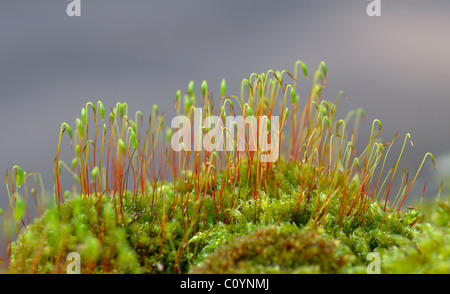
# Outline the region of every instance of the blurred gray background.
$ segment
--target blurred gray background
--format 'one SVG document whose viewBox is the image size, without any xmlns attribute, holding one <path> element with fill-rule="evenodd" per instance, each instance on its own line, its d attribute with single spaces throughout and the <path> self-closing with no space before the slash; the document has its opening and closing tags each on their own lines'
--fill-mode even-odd
<svg viewBox="0 0 450 294">
<path fill-rule="evenodd" d="M 450 169 L 449 161 L 445 157 L 450 148 L 450 2 L 446 0 L 381 0 L 381 17 L 369 17 L 366 13 L 366 0 L 256 1 L 231 0 L 223 1 L 192 0 L 188 1 L 81 0 L 81 17 L 68 17 L 66 13 L 67 0 L 1 0 L 0 8 L 0 176 L 14 165 L 42 173 L 47 190 L 52 188 L 52 162 L 56 154 L 60 124 L 65 121 L 72 124 L 86 102 L 102 100 L 106 106 L 113 106 L 119 101 L 127 101 L 133 114 L 138 108 L 148 115 L 154 103 L 158 103 L 161 110 L 169 113 L 177 90 L 185 90 L 189 81 L 194 79 L 198 89 L 204 79 L 208 80 L 209 89 L 218 96 L 221 78 L 227 78 L 228 93 L 239 93 L 240 81 L 254 72 L 260 73 L 269 70 L 292 70 L 296 60 L 303 59 L 312 73 L 323 59 L 328 67 L 328 85 L 324 98 L 334 101 L 338 92 L 342 89 L 350 99 L 340 102 L 341 117 L 350 109 L 364 107 L 367 113 L 367 122 L 361 129 L 359 140 L 367 142 L 370 123 L 376 117 L 383 122 L 382 137 L 390 141 L 397 130 L 401 133 L 395 145 L 402 145 L 405 133 L 411 132 L 415 148 L 407 148 L 401 164 L 414 175 L 426 151 L 435 154 L 440 172 Z M 437 185 L 429 161 L 416 187 L 419 192 L 427 180 L 430 197 L 436 196 Z M 8 202 L 5 185 L 0 183 L 0 207 L 7 208 Z M 311 79 L 299 82 L 305 96 L 311 84 Z M 393 161 L 398 154 L 399 148 L 391 151 Z M 63 159 L 70 162 L 72 151 Z"/>
</svg>

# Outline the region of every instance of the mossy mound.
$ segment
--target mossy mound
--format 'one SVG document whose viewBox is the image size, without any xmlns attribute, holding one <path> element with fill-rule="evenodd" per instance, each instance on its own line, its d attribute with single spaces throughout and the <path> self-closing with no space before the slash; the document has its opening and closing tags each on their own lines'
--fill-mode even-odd
<svg viewBox="0 0 450 294">
<path fill-rule="evenodd" d="M 341 196 L 335 196 L 328 207 L 327 215 L 322 215 L 317 223 L 317 191 L 310 192 L 310 198 L 297 217 L 295 185 L 289 176 L 295 166 L 283 164 L 283 171 L 276 175 L 284 188 L 272 194 L 263 193 L 260 208 L 255 211 L 254 198 L 240 199 L 237 208 L 226 210 L 217 216 L 213 198 L 204 199 L 205 217 L 199 217 L 194 225 L 183 224 L 183 217 L 179 209 L 172 209 L 179 205 L 173 194 L 173 186 L 162 183 L 149 198 L 129 193 L 120 198 L 91 196 L 86 198 L 67 199 L 59 211 L 57 207 L 47 210 L 44 216 L 35 220 L 12 246 L 9 273 L 65 273 L 67 266 L 66 256 L 70 252 L 78 252 L 81 257 L 81 273 L 88 273 L 214 273 L 366 273 L 367 255 L 377 250 L 381 255 L 383 273 L 435 272 L 448 272 L 450 256 L 447 244 L 449 245 L 448 204 L 440 202 L 431 215 L 429 222 L 421 224 L 422 216 L 416 210 L 410 210 L 405 213 L 387 213 L 374 202 L 367 210 L 365 226 L 361 226 L 361 214 L 339 221 Z M 192 216 L 197 208 L 193 197 L 190 210 Z M 119 201 L 123 202 L 123 211 L 116 204 Z M 320 197 L 325 198 L 325 189 Z M 418 266 L 424 262 L 427 266 Z"/>
<path fill-rule="evenodd" d="M 352 255 L 340 254 L 337 240 L 333 240 L 321 233 L 301 230 L 295 225 L 284 224 L 277 226 L 271 226 L 260 229 L 250 235 L 239 237 L 227 244 L 219 248 L 202 263 L 192 269 L 189 273 L 196 274 L 275 274 L 284 273 L 288 274 L 309 273 L 339 273 L 342 269 L 351 259 Z"/>
</svg>

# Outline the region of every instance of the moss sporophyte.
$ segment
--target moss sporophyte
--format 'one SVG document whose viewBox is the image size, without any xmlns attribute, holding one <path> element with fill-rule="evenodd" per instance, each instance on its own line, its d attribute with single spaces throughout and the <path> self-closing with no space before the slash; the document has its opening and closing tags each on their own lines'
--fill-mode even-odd
<svg viewBox="0 0 450 294">
<path fill-rule="evenodd" d="M 404 204 L 427 158 L 435 165 L 433 154 L 426 154 L 413 178 L 405 171 L 399 173 L 400 159 L 412 135 L 406 134 L 398 159 L 391 168 L 384 165 L 398 134 L 388 143 L 380 139 L 382 125 L 379 120 L 373 121 L 365 150 L 356 150 L 357 132 L 365 111 L 358 109 L 340 120 L 336 114 L 341 92 L 334 103 L 323 99 L 327 75 L 327 66 L 322 62 L 314 73 L 309 95 L 303 99 L 299 97 L 301 80 L 308 78 L 308 69 L 303 62 L 297 61 L 293 72 L 272 70 L 243 79 L 239 96 L 227 96 L 227 81 L 221 81 L 219 98 L 214 99 L 205 80 L 201 85 L 201 93 L 196 92 L 194 82 L 189 82 L 187 92 L 177 91 L 174 100 L 175 118 L 169 127 L 156 104 L 146 119 L 141 110 L 130 116 L 127 103 L 118 103 L 107 112 L 103 102 L 87 103 L 72 128 L 67 122 L 61 125 L 53 172 L 54 183 L 50 205 L 46 205 L 45 193 L 40 175 L 15 166 L 5 176 L 10 206 L 4 213 L 5 228 L 14 232 L 18 238 L 10 243 L 8 257 L 0 259 L 1 265 L 10 273 L 67 273 L 72 252 L 80 255 L 80 273 L 366 273 L 368 253 L 380 253 L 382 273 L 413 272 L 449 272 L 449 202 L 439 201 L 431 214 L 424 215 L 419 209 L 405 209 Z M 75 155 L 68 166 L 61 157 L 60 148 L 71 148 Z M 62 182 L 67 173 L 73 177 L 73 183 Z M 30 210 L 34 210 L 38 218 L 30 219 Z M 228 117 L 242 118 L 231 122 Z"/>
</svg>

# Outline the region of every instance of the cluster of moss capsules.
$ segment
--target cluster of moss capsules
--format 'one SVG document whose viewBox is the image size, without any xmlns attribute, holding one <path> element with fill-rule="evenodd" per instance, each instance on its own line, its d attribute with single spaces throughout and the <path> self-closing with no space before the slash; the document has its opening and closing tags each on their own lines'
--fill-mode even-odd
<svg viewBox="0 0 450 294">
<path fill-rule="evenodd" d="M 273 118 L 278 116 L 278 156 L 275 162 L 260 161 L 263 151 L 251 149 L 246 142 L 244 151 L 174 150 L 171 146 L 174 133 L 155 104 L 147 121 L 140 110 L 130 117 L 127 103 L 117 103 L 107 118 L 103 103 L 87 103 L 73 129 L 66 122 L 61 125 L 57 154 L 53 163 L 54 182 L 52 207 L 44 208 L 44 188 L 40 198 L 37 193 L 37 184 L 42 181 L 37 173 L 24 171 L 16 165 L 6 177 L 10 207 L 8 211 L 17 239 L 9 248 L 8 258 L 1 258 L 0 263 L 12 273 L 65 273 L 69 262 L 66 257 L 71 251 L 81 254 L 81 273 L 178 273 L 197 272 L 233 272 L 232 267 L 214 264 L 214 258 L 231 250 L 246 248 L 245 258 L 252 259 L 236 272 L 364 272 L 367 254 L 375 250 L 387 250 L 413 242 L 420 215 L 415 209 L 403 213 L 401 209 L 425 161 L 429 157 L 435 165 L 432 153 L 426 154 L 413 179 L 404 170 L 397 194 L 391 190 L 407 142 L 412 140 L 410 134 L 405 135 L 400 155 L 392 168 L 385 169 L 386 159 L 397 135 L 389 142 L 383 143 L 379 138 L 382 124 L 379 120 L 373 121 L 367 147 L 359 154 L 355 149 L 359 123 L 365 112 L 361 109 L 352 111 L 343 119 L 337 119 L 337 107 L 343 92 L 339 93 L 335 102 L 323 100 L 322 96 L 326 85 L 327 68 L 323 61 L 315 72 L 309 96 L 302 102 L 297 89 L 301 76 L 307 79 L 309 71 L 303 62 L 297 61 L 293 73 L 274 71 L 253 75 L 242 81 L 240 96 L 227 96 L 227 84 L 222 80 L 220 100 L 215 102 L 205 80 L 201 86 L 201 103 L 197 101 L 193 80 L 184 94 L 179 91 L 175 95 L 174 110 L 192 119 L 196 108 L 201 108 L 203 118 L 216 114 L 220 117 L 232 114 L 266 119 L 268 132 Z M 69 138 L 75 154 L 70 166 L 59 158 L 64 134 Z M 73 176 L 73 185 L 65 187 L 61 180 L 62 169 Z M 242 137 L 234 136 L 230 141 L 236 146 L 253 135 L 245 129 Z M 29 210 L 29 198 L 34 199 L 37 218 L 31 222 Z M 266 254 L 279 254 L 273 258 L 259 262 L 257 257 L 260 251 Z M 282 244 L 273 243 L 273 238 L 284 240 Z M 266 131 L 259 123 L 256 132 Z M 228 132 L 225 128 L 221 133 L 225 138 Z M 35 186 L 28 192 L 27 183 Z"/>
</svg>

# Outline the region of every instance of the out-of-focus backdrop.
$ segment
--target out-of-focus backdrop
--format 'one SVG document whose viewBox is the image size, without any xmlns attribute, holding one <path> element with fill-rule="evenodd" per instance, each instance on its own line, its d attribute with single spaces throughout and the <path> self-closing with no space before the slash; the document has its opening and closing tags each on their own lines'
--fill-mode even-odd
<svg viewBox="0 0 450 294">
<path fill-rule="evenodd" d="M 349 109 L 363 107 L 367 114 L 367 122 L 361 129 L 359 141 L 367 141 L 370 122 L 377 117 L 383 124 L 382 137 L 390 141 L 398 130 L 400 135 L 397 145 L 401 145 L 405 134 L 411 132 L 415 148 L 406 148 L 401 164 L 414 175 L 426 151 L 436 155 L 438 174 L 433 172 L 429 161 L 416 185 L 418 193 L 412 199 L 420 196 L 424 181 L 428 181 L 427 196 L 435 197 L 439 185 L 435 175 L 450 171 L 450 161 L 446 155 L 450 149 L 450 2 L 446 0 L 381 0 L 381 16 L 369 17 L 366 12 L 367 0 L 264 1 L 236 0 L 218 1 L 196 0 L 185 1 L 163 0 L 159 1 L 135 0 L 81 0 L 81 16 L 70 17 L 66 14 L 67 0 L 5 0 L 0 2 L 0 176 L 17 164 L 25 169 L 40 172 L 47 189 L 53 189 L 52 163 L 56 153 L 60 124 L 65 121 L 72 124 L 86 102 L 102 100 L 106 106 L 113 106 L 119 101 L 127 101 L 133 114 L 138 108 L 149 114 L 154 103 L 169 115 L 177 89 L 185 90 L 190 80 L 194 80 L 198 88 L 205 78 L 212 93 L 219 93 L 220 80 L 226 77 L 229 93 L 239 93 L 240 81 L 254 72 L 260 73 L 269 70 L 292 70 L 296 60 L 302 59 L 313 72 L 322 60 L 329 66 L 325 98 L 333 100 L 342 89 L 350 99 L 340 102 L 340 112 L 343 117 Z M 0 188 L 0 207 L 7 208 L 8 199 L 4 183 Z M 306 93 L 312 82 L 308 80 L 299 82 Z M 390 152 L 398 156 L 398 148 Z"/>
</svg>

